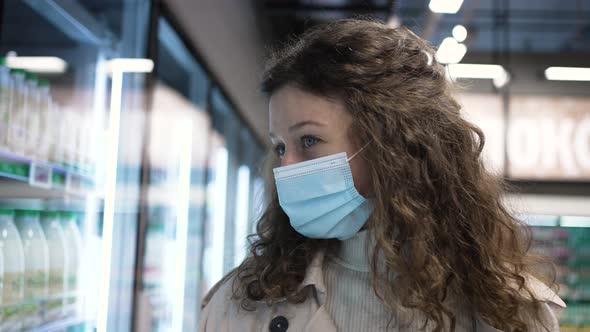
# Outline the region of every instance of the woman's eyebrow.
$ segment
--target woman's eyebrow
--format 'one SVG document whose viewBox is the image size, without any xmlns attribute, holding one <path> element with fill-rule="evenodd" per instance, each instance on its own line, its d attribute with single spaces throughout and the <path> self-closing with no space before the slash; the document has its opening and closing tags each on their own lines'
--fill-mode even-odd
<svg viewBox="0 0 590 332">
<path fill-rule="evenodd" d="M 321 123 L 316 121 L 310 120 L 305 120 L 307 121 L 302 121 L 295 124 L 289 127 L 288 130 L 290 132 L 301 128 L 310 125 L 321 127 L 325 125 Z M 271 138 L 275 138 L 278 136 L 273 132 L 269 132 L 269 137 Z"/>
<path fill-rule="evenodd" d="M 301 128 L 305 126 L 312 125 L 321 127 L 325 125 L 324 124 L 311 120 L 306 120 L 308 121 L 303 121 L 295 124 L 289 127 L 288 130 L 290 132 Z"/>
</svg>

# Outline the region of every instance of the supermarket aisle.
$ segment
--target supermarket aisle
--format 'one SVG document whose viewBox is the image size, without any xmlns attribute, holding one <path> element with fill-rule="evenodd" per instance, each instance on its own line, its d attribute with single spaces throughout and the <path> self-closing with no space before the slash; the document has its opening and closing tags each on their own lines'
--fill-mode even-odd
<svg viewBox="0 0 590 332">
<path fill-rule="evenodd" d="M 487 168 L 513 186 L 505 193 L 512 209 L 531 231 L 533 250 L 548 257 L 556 264 L 560 295 L 569 305 L 560 318 L 561 331 L 590 331 L 590 97 L 588 20 L 590 9 L 584 1 L 485 1 L 293 0 L 236 1 L 228 0 L 108 0 L 4 0 L 0 2 L 0 331 L 195 331 L 199 325 L 202 299 L 208 290 L 247 256 L 248 234 L 254 233 L 265 199 L 265 182 L 262 170 L 270 144 L 268 140 L 268 106 L 258 87 L 268 50 L 303 32 L 304 28 L 363 13 L 394 28 L 404 25 L 438 49 L 433 60 L 445 64 L 450 79 L 460 85 L 461 115 L 481 128 L 486 137 L 482 158 Z"/>
</svg>

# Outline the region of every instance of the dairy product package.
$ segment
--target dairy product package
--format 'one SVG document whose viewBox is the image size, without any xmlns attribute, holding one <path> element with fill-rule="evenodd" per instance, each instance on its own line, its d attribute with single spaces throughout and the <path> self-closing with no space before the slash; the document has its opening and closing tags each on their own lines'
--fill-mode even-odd
<svg viewBox="0 0 590 332">
<path fill-rule="evenodd" d="M 55 142 L 56 129 L 53 124 L 51 117 L 52 99 L 50 93 L 49 81 L 43 79 L 39 81 L 39 132 L 37 136 L 38 141 L 37 145 L 38 145 L 37 151 L 39 158 L 46 161 L 50 160 L 50 154 Z"/>
<path fill-rule="evenodd" d="M 13 81 L 10 74 L 10 70 L 5 64 L 5 58 L 0 57 L 0 149 L 4 150 L 8 150 L 8 130 L 11 119 L 11 115 L 13 99 Z"/>
<path fill-rule="evenodd" d="M 22 240 L 25 266 L 24 273 L 24 300 L 22 308 L 23 321 L 23 329 L 32 328 L 38 326 L 43 322 L 42 313 L 42 305 L 47 300 L 48 290 L 49 268 L 49 253 L 46 239 L 39 221 L 40 215 L 38 211 L 28 210 L 16 210 L 15 217 L 16 225 L 18 229 Z"/>
<path fill-rule="evenodd" d="M 48 292 L 48 300 L 45 304 L 45 319 L 50 321 L 64 316 L 64 310 L 66 286 L 66 281 L 68 262 L 68 253 L 66 249 L 66 244 L 65 235 L 61 225 L 58 212 L 54 211 L 46 211 L 41 214 L 41 225 L 45 234 L 49 253 L 49 269 Z"/>
<path fill-rule="evenodd" d="M 78 215 L 74 212 L 69 212 L 65 211 L 60 213 L 60 220 L 64 233 L 66 251 L 68 252 L 66 283 L 66 299 L 65 297 L 66 306 L 73 307 L 71 306 L 78 307 L 79 297 L 79 281 L 81 257 L 83 251 L 81 234 L 77 224 L 77 219 Z"/>
<path fill-rule="evenodd" d="M 8 146 L 11 151 L 18 154 L 24 154 L 27 141 L 27 134 L 26 129 L 27 125 L 29 96 L 28 98 L 29 90 L 25 78 L 25 71 L 21 69 L 11 69 L 11 74 L 14 84 L 13 97 L 13 101 L 10 114 L 10 120 L 8 130 Z"/>
<path fill-rule="evenodd" d="M 28 103 L 27 101 L 28 110 L 25 125 L 26 136 L 25 153 L 27 156 L 35 159 L 39 159 L 38 146 L 40 129 L 39 131 L 40 119 L 40 92 L 38 86 L 38 78 L 33 74 L 27 73 L 26 78 L 26 85 L 28 92 Z"/>
<path fill-rule="evenodd" d="M 24 295 L 24 259 L 22 243 L 19 233 L 14 223 L 14 211 L 10 209 L 0 208 L 0 254 L 2 262 L 2 273 L 0 277 L 2 280 L 2 285 L 0 295 L 0 306 L 2 309 L 0 312 L 0 331 L 17 331 L 21 329 L 22 307 L 22 303 Z"/>
</svg>

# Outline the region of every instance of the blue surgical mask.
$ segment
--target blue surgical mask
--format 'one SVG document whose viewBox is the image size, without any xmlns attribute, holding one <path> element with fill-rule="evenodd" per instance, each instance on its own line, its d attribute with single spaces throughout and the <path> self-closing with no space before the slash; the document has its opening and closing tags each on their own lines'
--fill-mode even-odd
<svg viewBox="0 0 590 332">
<path fill-rule="evenodd" d="M 336 238 L 343 240 L 353 237 L 362 227 L 366 222 L 372 211 L 372 205 L 355 189 L 349 162 L 361 150 L 348 159 L 346 153 L 341 153 L 273 169 L 280 205 L 289 217 L 292 227 L 298 232 L 306 237 L 322 239 Z"/>
</svg>

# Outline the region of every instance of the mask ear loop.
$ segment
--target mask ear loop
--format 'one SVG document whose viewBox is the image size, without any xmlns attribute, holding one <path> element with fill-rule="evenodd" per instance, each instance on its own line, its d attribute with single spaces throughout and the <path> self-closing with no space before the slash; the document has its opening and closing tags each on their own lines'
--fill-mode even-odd
<svg viewBox="0 0 590 332">
<path fill-rule="evenodd" d="M 370 142 L 367 143 L 360 149 L 356 152 L 350 157 L 346 160 L 349 161 L 351 160 L 360 153 L 368 146 Z"/>
</svg>

